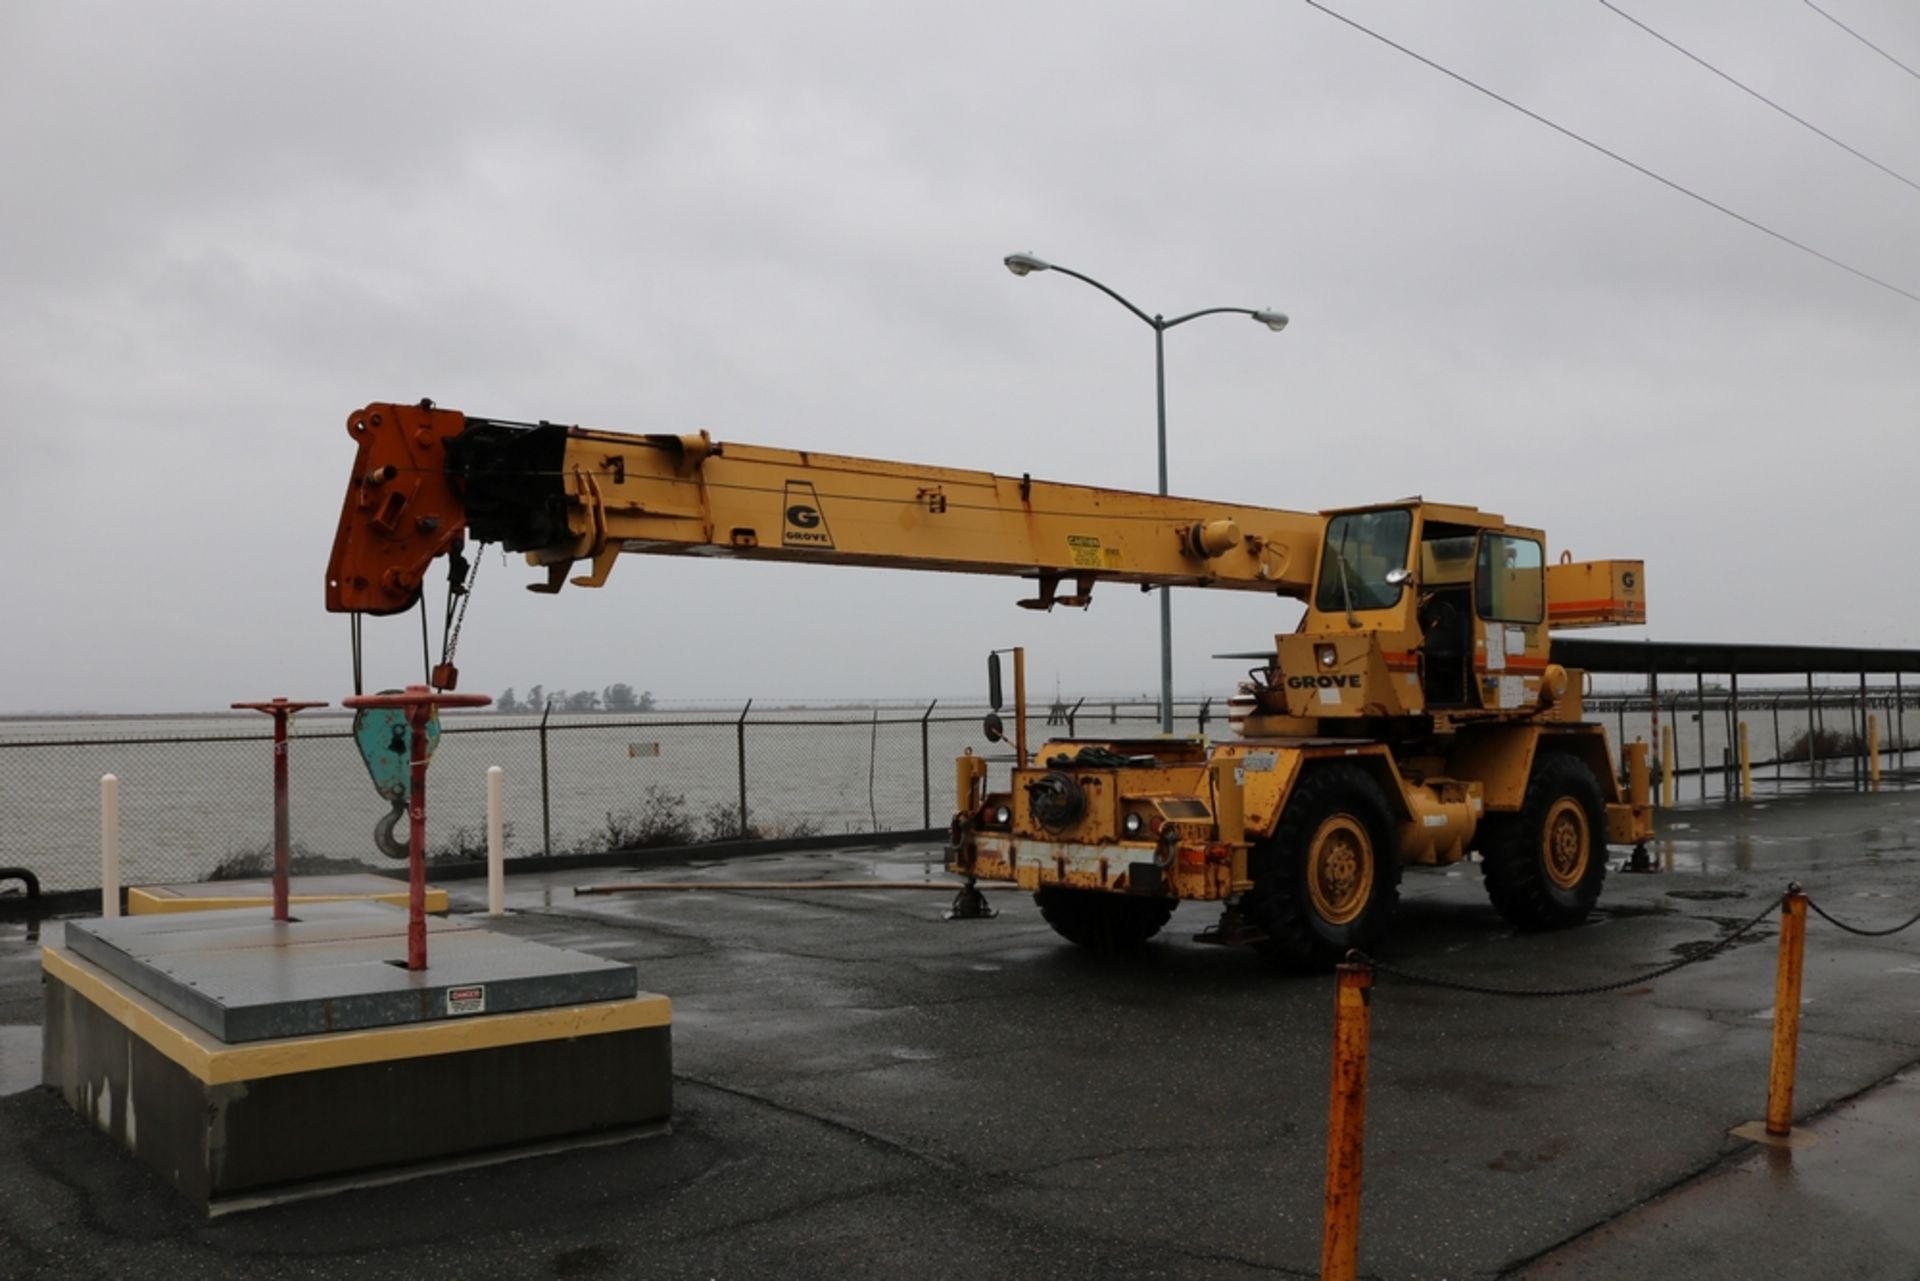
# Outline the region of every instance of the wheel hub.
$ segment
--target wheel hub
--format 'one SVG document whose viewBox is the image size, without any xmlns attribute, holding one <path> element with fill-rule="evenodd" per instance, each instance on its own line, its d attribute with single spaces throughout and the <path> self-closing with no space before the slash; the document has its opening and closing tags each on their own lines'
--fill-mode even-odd
<svg viewBox="0 0 1920 1281">
<path fill-rule="evenodd" d="M 1584 877 L 1588 867 L 1591 843 L 1586 812 L 1573 798 L 1563 797 L 1550 808 L 1542 833 L 1542 854 L 1544 869 L 1550 881 L 1560 889 L 1575 889 Z"/>
<path fill-rule="evenodd" d="M 1360 917 L 1372 895 L 1374 871 L 1371 841 L 1364 827 L 1349 815 L 1339 814 L 1329 817 L 1316 832 L 1308 853 L 1307 870 L 1308 892 L 1316 914 L 1329 924 L 1346 925 Z"/>
</svg>

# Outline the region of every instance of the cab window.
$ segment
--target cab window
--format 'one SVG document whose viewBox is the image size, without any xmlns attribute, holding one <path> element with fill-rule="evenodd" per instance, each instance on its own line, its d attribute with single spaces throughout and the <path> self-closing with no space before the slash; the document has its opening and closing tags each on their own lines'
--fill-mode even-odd
<svg viewBox="0 0 1920 1281">
<path fill-rule="evenodd" d="M 1405 508 L 1338 515 L 1329 520 L 1326 530 L 1319 582 L 1314 607 L 1323 612 L 1387 608 L 1400 600 L 1402 586 L 1385 581 L 1388 571 L 1406 568 L 1412 525 L 1412 512 Z"/>
<path fill-rule="evenodd" d="M 1475 594 L 1479 616 L 1486 620 L 1533 624 L 1540 622 L 1543 615 L 1544 593 L 1543 555 L 1541 546 L 1536 540 L 1497 534 L 1486 534 L 1481 537 L 1477 565 Z"/>
</svg>

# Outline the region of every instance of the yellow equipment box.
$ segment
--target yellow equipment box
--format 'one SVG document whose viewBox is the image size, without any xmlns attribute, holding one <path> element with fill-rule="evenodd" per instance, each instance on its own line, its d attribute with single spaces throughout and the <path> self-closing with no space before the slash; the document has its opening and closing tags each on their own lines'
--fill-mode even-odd
<svg viewBox="0 0 1920 1281">
<path fill-rule="evenodd" d="M 1645 623 L 1646 609 L 1643 561 L 1612 559 L 1579 562 L 1567 560 L 1547 567 L 1547 586 L 1550 626 L 1557 629 Z"/>
</svg>

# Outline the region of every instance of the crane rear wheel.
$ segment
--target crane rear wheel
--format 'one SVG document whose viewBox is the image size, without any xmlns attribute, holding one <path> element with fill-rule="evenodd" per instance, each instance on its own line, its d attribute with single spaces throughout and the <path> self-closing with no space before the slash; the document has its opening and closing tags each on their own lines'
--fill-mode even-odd
<svg viewBox="0 0 1920 1281">
<path fill-rule="evenodd" d="M 1589 768 L 1577 758 L 1561 751 L 1538 756 L 1519 812 L 1489 817 L 1481 844 L 1483 880 L 1493 906 L 1513 925 L 1526 931 L 1564 928 L 1584 922 L 1598 899 L 1606 873 L 1604 802 L 1599 783 Z"/>
</svg>

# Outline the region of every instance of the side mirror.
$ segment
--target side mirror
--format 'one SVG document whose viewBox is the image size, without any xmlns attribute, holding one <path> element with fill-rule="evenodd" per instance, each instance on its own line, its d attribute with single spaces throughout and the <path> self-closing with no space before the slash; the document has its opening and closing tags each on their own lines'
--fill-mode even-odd
<svg viewBox="0 0 1920 1281">
<path fill-rule="evenodd" d="M 1003 707 L 1003 695 L 1000 657 L 998 653 L 990 653 L 988 657 L 988 686 L 990 707 L 996 711 Z"/>
<path fill-rule="evenodd" d="M 1390 586 L 1399 587 L 1412 580 L 1412 572 L 1402 567 L 1397 567 L 1385 573 L 1384 580 Z"/>
<path fill-rule="evenodd" d="M 999 742 L 1004 740 L 1004 725 L 997 712 L 988 712 L 983 721 L 983 733 L 989 742 Z"/>
</svg>

